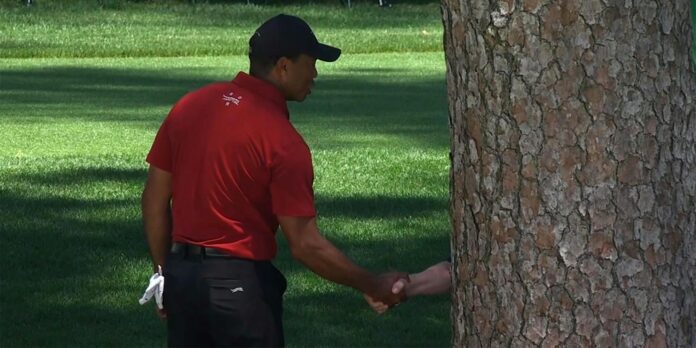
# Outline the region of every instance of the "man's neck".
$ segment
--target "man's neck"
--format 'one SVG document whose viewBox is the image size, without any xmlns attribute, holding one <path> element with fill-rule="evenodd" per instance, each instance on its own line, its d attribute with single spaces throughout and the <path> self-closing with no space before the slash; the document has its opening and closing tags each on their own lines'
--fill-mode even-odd
<svg viewBox="0 0 696 348">
<path fill-rule="evenodd" d="M 249 72 L 249 75 L 260 80 L 264 81 L 269 83 L 278 89 L 284 96 L 283 90 L 280 86 L 280 83 L 279 83 L 277 78 L 274 77 L 272 73 L 267 74 L 263 76 Z"/>
</svg>

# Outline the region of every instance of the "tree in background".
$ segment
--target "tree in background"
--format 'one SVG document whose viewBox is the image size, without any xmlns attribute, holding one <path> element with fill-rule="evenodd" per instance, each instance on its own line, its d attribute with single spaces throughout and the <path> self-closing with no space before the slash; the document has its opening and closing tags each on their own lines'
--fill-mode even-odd
<svg viewBox="0 0 696 348">
<path fill-rule="evenodd" d="M 555 0 L 442 0 L 452 145 L 451 212 L 453 227 L 453 302 L 454 346 L 628 346 L 671 347 L 696 346 L 696 111 L 693 104 L 696 85 L 690 55 L 692 45 L 690 0 Z"/>
</svg>

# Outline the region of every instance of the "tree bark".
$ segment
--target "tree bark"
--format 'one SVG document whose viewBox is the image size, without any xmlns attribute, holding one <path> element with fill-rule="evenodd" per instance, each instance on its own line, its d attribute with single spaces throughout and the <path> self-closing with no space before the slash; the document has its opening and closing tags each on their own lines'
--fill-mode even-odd
<svg viewBox="0 0 696 348">
<path fill-rule="evenodd" d="M 454 347 L 522 346 L 696 347 L 696 109 L 693 105 L 696 85 L 691 57 L 691 0 L 593 0 L 571 1 L 527 0 L 442 0 L 452 147 L 451 193 Z"/>
</svg>

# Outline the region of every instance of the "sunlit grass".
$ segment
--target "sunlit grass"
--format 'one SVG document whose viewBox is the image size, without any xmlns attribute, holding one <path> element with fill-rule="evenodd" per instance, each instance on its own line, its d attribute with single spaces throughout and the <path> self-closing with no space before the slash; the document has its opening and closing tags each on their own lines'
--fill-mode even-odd
<svg viewBox="0 0 696 348">
<path fill-rule="evenodd" d="M 214 80 L 228 80 L 247 65 L 244 56 L 220 57 L 73 59 L 0 59 L 0 238 L 5 251 L 0 254 L 0 342 L 5 346 L 163 346 L 165 333 L 151 306 L 141 307 L 136 303 L 149 272 L 149 262 L 140 224 L 139 197 L 145 178 L 145 157 L 157 129 L 172 104 L 185 93 Z M 321 64 L 316 90 L 304 104 L 291 104 L 292 119 L 313 150 L 316 178 L 315 187 L 321 227 L 324 233 L 356 261 L 374 271 L 402 270 L 415 271 L 449 256 L 448 182 L 448 135 L 442 52 L 409 54 L 347 54 L 335 64 Z M 285 324 L 288 347 L 345 346 L 446 346 L 450 344 L 449 302 L 446 296 L 415 299 L 384 316 L 373 315 L 357 292 L 326 282 L 292 260 L 282 237 L 280 252 L 276 262 L 290 280 L 286 300 Z"/>
<path fill-rule="evenodd" d="M 136 305 L 150 268 L 140 222 L 139 199 L 146 173 L 145 156 L 159 125 L 174 102 L 182 95 L 212 81 L 230 80 L 238 70 L 246 70 L 246 40 L 260 21 L 280 12 L 301 15 L 310 23 L 321 40 L 343 48 L 344 56 L 336 63 L 319 65 L 320 76 L 313 94 L 305 104 L 291 104 L 292 120 L 313 149 L 316 179 L 315 186 L 321 228 L 326 235 L 362 265 L 376 272 L 394 269 L 416 271 L 447 256 L 449 227 L 447 212 L 448 140 L 441 27 L 437 3 L 399 6 L 384 10 L 363 2 L 350 9 L 336 3 L 289 6 L 262 6 L 162 2 L 76 1 L 40 1 L 29 9 L 16 1 L 0 1 L 0 239 L 4 252 L 0 254 L 0 342 L 2 346 L 164 346 L 164 325 L 156 319 L 151 308 Z M 293 261 L 281 237 L 277 263 L 291 283 L 286 294 L 285 328 L 289 347 L 326 346 L 446 346 L 450 344 L 449 305 L 446 296 L 414 300 L 385 316 L 373 315 L 357 292 L 324 281 Z"/>
<path fill-rule="evenodd" d="M 391 8 L 379 8 L 372 2 L 357 3 L 351 8 L 344 7 L 339 1 L 319 4 L 288 6 L 268 5 L 249 5 L 238 2 L 230 4 L 192 4 L 174 1 L 154 3 L 114 2 L 120 5 L 106 6 L 97 1 L 38 1 L 34 7 L 20 6 L 20 0 L 0 4 L 0 57 L 104 57 L 240 55 L 246 54 L 248 40 L 256 27 L 264 20 L 280 12 L 302 16 L 309 22 L 321 40 L 337 46 L 350 53 L 399 52 L 434 52 L 442 50 L 442 27 L 437 3 L 418 5 L 400 4 Z"/>
</svg>

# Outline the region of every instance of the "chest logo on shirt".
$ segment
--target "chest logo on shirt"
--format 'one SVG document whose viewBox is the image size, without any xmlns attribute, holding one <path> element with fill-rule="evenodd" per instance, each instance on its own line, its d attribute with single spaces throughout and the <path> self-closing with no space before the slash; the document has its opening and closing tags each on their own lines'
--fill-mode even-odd
<svg viewBox="0 0 696 348">
<path fill-rule="evenodd" d="M 222 99 L 225 103 L 225 106 L 230 106 L 230 104 L 239 105 L 241 101 L 244 98 L 241 96 L 234 96 L 234 92 L 230 92 L 227 94 L 223 94 Z"/>
</svg>

